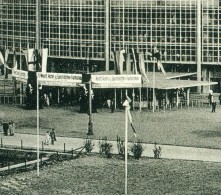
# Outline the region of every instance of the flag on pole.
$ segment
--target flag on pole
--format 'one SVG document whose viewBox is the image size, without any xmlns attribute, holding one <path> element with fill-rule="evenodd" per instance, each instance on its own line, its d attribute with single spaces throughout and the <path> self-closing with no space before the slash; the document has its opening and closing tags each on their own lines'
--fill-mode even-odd
<svg viewBox="0 0 221 195">
<path fill-rule="evenodd" d="M 162 54 L 156 47 L 155 45 L 153 52 L 152 51 L 152 55 L 155 59 L 156 57 L 158 69 L 159 71 L 160 69 L 165 76 L 166 73 L 163 66 L 161 62 L 161 58 Z"/>
<path fill-rule="evenodd" d="M 16 51 L 13 51 L 13 53 L 10 53 L 10 50 L 8 49 L 5 50 L 5 54 L 4 57 L 1 51 L 0 54 L 0 64 L 3 64 L 5 68 L 10 69 L 8 70 L 12 70 L 13 69 L 15 64 L 14 63 L 14 52 Z"/>
<path fill-rule="evenodd" d="M 124 56 L 125 50 L 119 50 L 121 51 L 116 51 L 115 54 L 115 61 L 116 69 L 115 67 L 116 73 L 117 74 L 123 74 L 123 63 L 125 60 L 124 61 Z"/>
<path fill-rule="evenodd" d="M 6 49 L 5 52 L 5 60 L 4 61 L 6 66 L 8 60 L 9 54 L 9 49 Z"/>
<path fill-rule="evenodd" d="M 128 118 L 133 132 L 135 137 L 136 137 L 136 131 L 133 125 L 132 116 L 130 110 L 130 105 L 131 99 L 127 96 L 125 101 L 124 101 L 123 105 L 126 109 L 125 110 L 127 113 Z"/>
<path fill-rule="evenodd" d="M 166 74 L 166 73 L 162 64 L 161 61 L 158 60 L 157 62 L 158 70 L 161 70 L 164 75 Z"/>
<path fill-rule="evenodd" d="M 2 52 L 0 50 L 0 64 L 3 64 L 4 66 L 4 58 Z"/>
<path fill-rule="evenodd" d="M 141 75 L 145 78 L 148 83 L 149 81 L 146 74 L 145 70 L 144 61 L 144 53 L 142 52 L 140 53 L 139 54 L 139 67 Z"/>
<path fill-rule="evenodd" d="M 133 70 L 136 75 L 137 73 L 137 62 L 134 50 L 132 47 L 132 52 L 134 64 Z"/>
<path fill-rule="evenodd" d="M 16 70 L 17 70 L 17 63 L 16 54 L 16 50 L 14 48 L 13 55 L 13 69 Z"/>
<path fill-rule="evenodd" d="M 45 73 L 47 72 L 47 66 L 48 52 L 48 48 L 44 48 L 40 51 L 42 51 L 41 54 L 41 59 L 42 59 L 40 63 L 43 65 L 41 65 L 42 67 L 42 72 Z"/>
</svg>

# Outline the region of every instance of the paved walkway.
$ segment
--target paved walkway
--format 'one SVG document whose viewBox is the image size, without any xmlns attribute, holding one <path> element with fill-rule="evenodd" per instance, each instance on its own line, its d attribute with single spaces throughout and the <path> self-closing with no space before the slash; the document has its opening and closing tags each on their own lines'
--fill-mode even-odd
<svg viewBox="0 0 221 195">
<path fill-rule="evenodd" d="M 221 150 L 219 149 L 198 148 L 167 145 L 159 145 L 162 149 L 161 158 L 170 159 L 196 160 L 200 161 L 215 162 L 221 162 Z M 85 139 L 76 138 L 58 137 L 54 145 L 44 145 L 43 143 L 46 136 L 40 135 L 39 138 L 39 144 L 40 150 L 44 149 L 48 149 L 56 151 L 65 151 L 65 152 L 69 151 L 74 150 L 83 146 L 85 142 Z M 13 136 L 6 136 L 0 135 L 1 141 L 1 147 L 8 146 L 23 147 L 23 148 L 27 147 L 37 149 L 37 136 L 29 134 L 16 134 Z M 148 157 L 152 157 L 154 156 L 153 152 L 154 144 L 143 144 L 144 148 L 143 156 Z M 99 153 L 99 140 L 93 140 L 94 146 L 92 152 Z M 113 143 L 113 148 L 112 153 L 116 154 L 118 153 L 116 141 L 107 141 Z M 127 147 L 130 147 L 131 143 L 129 143 Z"/>
</svg>

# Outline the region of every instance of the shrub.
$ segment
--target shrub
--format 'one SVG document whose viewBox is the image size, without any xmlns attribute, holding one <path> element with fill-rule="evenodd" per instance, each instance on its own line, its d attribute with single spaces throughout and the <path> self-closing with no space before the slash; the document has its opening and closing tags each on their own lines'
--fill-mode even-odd
<svg viewBox="0 0 221 195">
<path fill-rule="evenodd" d="M 134 143 L 131 147 L 131 151 L 133 154 L 136 160 L 137 158 L 137 160 L 140 159 L 144 149 L 143 148 L 142 144 L 140 143 L 142 143 L 139 139 L 136 143 L 135 141 Z"/>
<path fill-rule="evenodd" d="M 155 159 L 159 159 L 161 155 L 161 147 L 159 146 L 158 148 L 156 143 L 155 141 L 153 152 L 154 152 L 154 157 Z"/>
<path fill-rule="evenodd" d="M 90 153 L 93 149 L 94 145 L 92 141 L 92 139 L 88 139 L 88 137 L 85 142 L 85 145 L 84 146 L 87 153 Z"/>
<path fill-rule="evenodd" d="M 112 154 L 111 155 L 112 144 L 108 142 L 107 143 L 107 138 L 103 138 L 105 139 L 99 141 L 100 151 L 101 154 L 106 154 L 104 155 L 108 158 L 111 158 Z"/>
</svg>

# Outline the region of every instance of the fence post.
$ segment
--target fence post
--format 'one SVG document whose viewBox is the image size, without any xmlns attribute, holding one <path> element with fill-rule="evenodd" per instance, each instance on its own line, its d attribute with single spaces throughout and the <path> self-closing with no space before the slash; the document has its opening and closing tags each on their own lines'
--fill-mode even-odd
<svg viewBox="0 0 221 195">
<path fill-rule="evenodd" d="M 40 163 L 42 167 L 43 162 L 42 157 L 43 156 L 41 152 L 40 154 L 40 161 L 42 163 Z"/>
<path fill-rule="evenodd" d="M 3 147 L 3 139 L 1 137 L 1 147 Z"/>
<path fill-rule="evenodd" d="M 58 154 L 58 151 L 56 152 L 57 156 L 57 162 L 59 158 Z"/>
<path fill-rule="evenodd" d="M 64 144 L 64 154 L 65 152 L 65 142 Z"/>
<path fill-rule="evenodd" d="M 9 161 L 7 162 L 8 166 L 8 170 L 10 171 L 10 165 Z"/>
<path fill-rule="evenodd" d="M 21 139 L 21 149 L 23 149 L 23 141 Z"/>
<path fill-rule="evenodd" d="M 10 170 L 9 155 L 8 149 L 7 151 L 7 160 L 8 170 Z"/>
<path fill-rule="evenodd" d="M 44 142 L 42 140 L 42 151 L 44 151 Z"/>
<path fill-rule="evenodd" d="M 25 171 L 27 171 L 27 163 L 26 165 L 27 161 L 27 153 L 25 156 Z"/>
<path fill-rule="evenodd" d="M 72 159 L 73 157 L 73 147 L 72 149 Z"/>
</svg>

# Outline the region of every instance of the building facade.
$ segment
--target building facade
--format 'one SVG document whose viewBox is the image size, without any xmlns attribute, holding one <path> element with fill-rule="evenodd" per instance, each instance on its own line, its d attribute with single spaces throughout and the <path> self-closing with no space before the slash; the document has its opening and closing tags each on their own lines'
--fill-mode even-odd
<svg viewBox="0 0 221 195">
<path fill-rule="evenodd" d="M 127 53 L 132 49 L 147 54 L 152 51 L 155 45 L 162 53 L 162 61 L 166 71 L 179 72 L 197 72 L 197 80 L 217 81 L 219 84 L 214 89 L 215 92 L 221 92 L 220 82 L 221 76 L 221 0 L 121 0 L 41 0 L 0 0 L 0 15 L 1 19 L 0 28 L 0 48 L 15 48 L 17 52 L 22 49 L 31 48 L 38 48 L 47 47 L 49 52 L 48 71 L 55 72 L 76 72 L 84 70 L 84 65 L 89 63 L 94 64 L 97 70 L 109 70 L 113 69 L 112 57 L 111 52 L 124 49 Z M 145 60 L 146 66 L 150 71 L 154 60 L 149 55 L 145 55 Z"/>
</svg>

